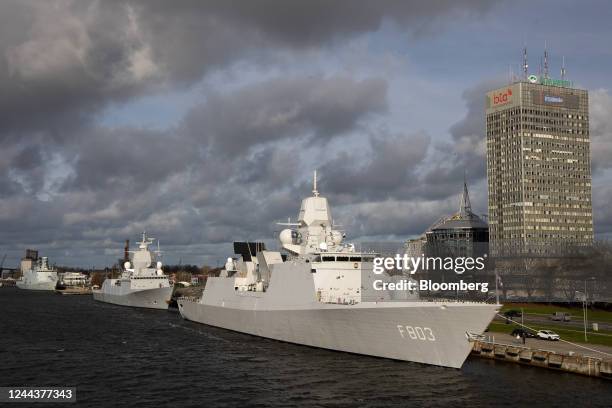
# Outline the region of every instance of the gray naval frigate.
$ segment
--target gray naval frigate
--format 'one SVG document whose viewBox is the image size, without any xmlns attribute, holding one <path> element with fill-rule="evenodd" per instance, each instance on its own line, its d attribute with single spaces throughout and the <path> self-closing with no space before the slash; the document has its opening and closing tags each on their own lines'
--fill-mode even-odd
<svg viewBox="0 0 612 408">
<path fill-rule="evenodd" d="M 51 291 L 55 290 L 58 280 L 57 270 L 54 268 L 49 266 L 48 258 L 46 257 L 35 258 L 37 259 L 23 259 L 21 265 L 22 277 L 16 281 L 16 286 L 21 289 L 30 290 L 47 291 Z"/>
<path fill-rule="evenodd" d="M 144 232 L 138 250 L 133 252 L 131 262 L 126 260 L 121 277 L 117 279 L 106 279 L 101 288 L 93 291 L 94 300 L 125 306 L 159 309 L 168 309 L 173 289 L 168 278 L 162 271 L 162 265 L 160 261 L 155 262 L 155 267 L 152 267 L 155 257 L 148 248 L 153 242 L 153 238 L 147 238 Z"/>
<path fill-rule="evenodd" d="M 354 245 L 344 243 L 344 234 L 333 227 L 329 202 L 316 191 L 316 172 L 313 195 L 302 201 L 297 224 L 285 223 L 292 228 L 282 230 L 279 237 L 284 253 L 266 250 L 262 243 L 234 243 L 235 251 L 240 255 L 237 259 L 229 258 L 219 277 L 208 278 L 201 298 L 180 298 L 178 302 L 179 310 L 183 318 L 204 324 L 281 341 L 333 350 L 456 368 L 460 368 L 472 349 L 467 335 L 483 333 L 501 305 L 474 302 L 420 301 L 417 293 L 404 292 L 399 296 L 392 292 L 375 291 L 372 285 L 373 279 L 381 279 L 381 275 L 373 275 L 372 270 L 374 254 L 356 251 Z M 394 277 L 383 275 L 387 281 L 393 281 Z"/>
</svg>

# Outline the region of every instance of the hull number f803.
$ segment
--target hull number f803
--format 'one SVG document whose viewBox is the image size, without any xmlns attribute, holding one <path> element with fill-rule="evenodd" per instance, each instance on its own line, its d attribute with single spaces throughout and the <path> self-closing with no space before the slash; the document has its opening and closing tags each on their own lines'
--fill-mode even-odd
<svg viewBox="0 0 612 408">
<path fill-rule="evenodd" d="M 411 326 L 397 325 L 397 328 L 402 338 L 425 341 L 435 341 L 436 339 L 434 334 L 431 328 L 427 327 Z"/>
</svg>

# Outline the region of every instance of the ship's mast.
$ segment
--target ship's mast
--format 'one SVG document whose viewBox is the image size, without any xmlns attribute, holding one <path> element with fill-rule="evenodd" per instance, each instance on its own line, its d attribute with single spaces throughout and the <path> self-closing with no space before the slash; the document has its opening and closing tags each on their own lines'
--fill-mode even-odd
<svg viewBox="0 0 612 408">
<path fill-rule="evenodd" d="M 317 197 L 319 196 L 319 193 L 317 189 L 317 171 L 315 168 L 314 172 L 313 183 L 313 189 L 312 191 L 314 196 Z"/>
<path fill-rule="evenodd" d="M 139 247 L 141 249 L 148 249 L 148 246 L 153 243 L 154 239 L 155 238 L 147 238 L 146 235 L 146 231 L 143 231 L 142 236 L 142 241 L 138 243 L 140 244 Z"/>
</svg>

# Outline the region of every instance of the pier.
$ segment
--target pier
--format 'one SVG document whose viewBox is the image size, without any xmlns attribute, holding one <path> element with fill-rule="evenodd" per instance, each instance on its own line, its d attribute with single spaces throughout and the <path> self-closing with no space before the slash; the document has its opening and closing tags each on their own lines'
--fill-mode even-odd
<svg viewBox="0 0 612 408">
<path fill-rule="evenodd" d="M 532 339 L 528 339 L 526 344 L 518 343 L 516 339 L 510 335 L 498 333 L 492 333 L 484 339 L 474 340 L 471 355 L 479 357 L 545 368 L 612 380 L 612 347 L 597 346 L 597 350 L 590 347 L 582 349 L 567 343 Z"/>
<path fill-rule="evenodd" d="M 15 287 L 16 285 L 16 280 L 14 279 L 0 279 L 0 288 L 5 287 Z"/>
</svg>

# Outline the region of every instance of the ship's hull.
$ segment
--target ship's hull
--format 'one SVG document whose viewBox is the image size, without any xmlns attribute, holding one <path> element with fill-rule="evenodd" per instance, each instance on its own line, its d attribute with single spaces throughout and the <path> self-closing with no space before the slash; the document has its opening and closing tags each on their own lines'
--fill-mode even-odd
<svg viewBox="0 0 612 408">
<path fill-rule="evenodd" d="M 56 281 L 29 282 L 17 281 L 16 284 L 17 287 L 24 290 L 47 291 L 54 291 L 56 286 Z"/>
<path fill-rule="evenodd" d="M 298 344 L 340 351 L 456 368 L 460 368 L 471 351 L 471 344 L 466 337 L 466 332 L 482 333 L 494 316 L 497 306 L 486 304 L 457 304 L 435 305 L 417 302 L 394 306 L 390 304 L 324 305 L 320 309 L 302 310 L 246 310 L 208 305 L 182 299 L 178 302 L 181 315 L 188 320 L 258 336 Z"/>
<path fill-rule="evenodd" d="M 265 292 L 237 291 L 232 278 L 209 277 L 200 300 L 179 299 L 178 304 L 181 315 L 188 320 L 262 337 L 309 346 L 386 358 L 460 368 L 472 349 L 465 332 L 483 333 L 500 306 L 491 304 L 479 303 L 403 301 L 364 301 L 354 304 L 323 303 L 317 300 L 311 265 L 303 262 L 289 261 L 274 266 L 269 287 Z"/>
<path fill-rule="evenodd" d="M 173 287 L 162 287 L 164 288 L 143 289 L 145 290 L 132 291 L 125 293 L 108 293 L 101 290 L 93 290 L 93 296 L 94 300 L 124 306 L 146 308 L 167 310 L 171 298 Z"/>
</svg>

